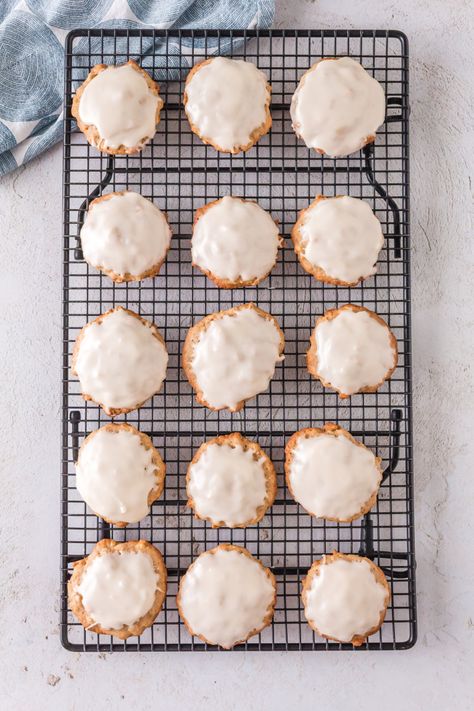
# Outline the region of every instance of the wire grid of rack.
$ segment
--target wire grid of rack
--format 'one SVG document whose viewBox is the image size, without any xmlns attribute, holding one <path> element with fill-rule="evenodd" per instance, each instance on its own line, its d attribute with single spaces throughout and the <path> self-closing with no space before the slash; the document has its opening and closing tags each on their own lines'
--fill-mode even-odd
<svg viewBox="0 0 474 711">
<path fill-rule="evenodd" d="M 189 634 L 179 620 L 175 599 L 179 578 L 199 553 L 224 541 L 243 545 L 274 570 L 279 593 L 273 624 L 237 650 L 328 650 L 353 648 L 314 636 L 305 620 L 300 601 L 301 580 L 315 558 L 333 550 L 366 554 L 385 569 L 393 597 L 383 627 L 360 649 L 403 649 L 414 645 L 416 634 L 413 527 L 408 159 L 408 50 L 405 35 L 394 31 L 207 31 L 101 30 L 76 30 L 69 35 L 66 44 L 64 178 L 64 353 L 63 357 L 62 574 L 61 639 L 66 648 L 81 651 L 214 650 Z M 168 374 L 162 391 L 137 411 L 122 417 L 150 435 L 167 463 L 165 494 L 153 505 L 149 517 L 122 530 L 101 522 L 87 507 L 75 489 L 74 462 L 83 437 L 110 420 L 96 405 L 81 399 L 78 382 L 70 374 L 72 347 L 81 327 L 96 316 L 121 303 L 156 323 L 164 336 L 170 355 Z M 285 358 L 266 392 L 249 401 L 240 413 L 212 412 L 198 405 L 180 366 L 180 353 L 188 328 L 206 314 L 252 300 L 277 318 L 286 337 Z M 72 562 L 88 554 L 99 539 L 110 536 L 117 540 L 148 539 L 162 551 L 170 576 L 165 607 L 152 627 L 137 638 L 121 641 L 84 631 L 67 609 L 66 587 Z M 293 501 L 283 482 L 284 443 L 296 429 L 336 421 L 384 458 L 385 474 L 377 506 L 361 521 L 340 525 L 310 517 Z M 290 99 L 303 72 L 319 58 L 349 55 L 360 61 L 382 84 L 387 94 L 387 118 L 373 145 L 347 158 L 332 160 L 308 150 L 292 131 L 289 110 Z M 246 153 L 230 157 L 204 145 L 191 131 L 182 108 L 184 78 L 191 65 L 208 55 L 223 52 L 255 62 L 269 77 L 272 87 L 272 131 Z M 187 466 L 198 446 L 209 437 L 235 430 L 258 440 L 276 465 L 279 487 L 276 502 L 259 525 L 237 530 L 217 529 L 194 519 L 186 504 L 185 477 Z M 155 139 L 138 156 L 109 158 L 89 146 L 82 135 L 74 133 L 70 110 L 72 94 L 95 63 L 120 63 L 135 57 L 160 83 L 165 106 Z M 285 245 L 275 270 L 259 287 L 222 291 L 191 266 L 190 237 L 195 209 L 227 193 L 256 200 L 280 222 Z M 319 193 L 326 195 L 346 194 L 367 200 L 381 221 L 386 239 L 376 275 L 355 288 L 343 288 L 319 283 L 300 268 L 288 237 L 298 214 Z M 158 277 L 143 282 L 116 285 L 83 261 L 78 236 L 89 201 L 103 192 L 128 189 L 139 191 L 167 212 L 174 233 L 168 258 Z M 399 365 L 393 377 L 377 393 L 356 395 L 343 401 L 309 375 L 304 360 L 314 322 L 326 309 L 350 302 L 363 305 L 383 316 L 398 339 Z"/>
</svg>

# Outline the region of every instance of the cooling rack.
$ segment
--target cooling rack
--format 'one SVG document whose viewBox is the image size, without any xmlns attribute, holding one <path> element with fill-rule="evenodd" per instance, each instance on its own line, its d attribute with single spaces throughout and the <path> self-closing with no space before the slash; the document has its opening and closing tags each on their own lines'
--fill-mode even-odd
<svg viewBox="0 0 474 711">
<path fill-rule="evenodd" d="M 215 649 L 190 636 L 179 620 L 175 602 L 178 580 L 197 554 L 224 541 L 244 545 L 275 572 L 278 595 L 274 624 L 235 650 L 352 650 L 352 646 L 326 641 L 313 634 L 303 616 L 299 594 L 301 581 L 314 559 L 333 550 L 367 555 L 384 569 L 393 594 L 384 625 L 360 650 L 407 649 L 416 641 L 412 462 L 408 121 L 408 50 L 406 37 L 401 32 L 369 30 L 176 31 L 94 29 L 72 31 L 66 40 L 64 166 L 64 309 L 61 550 L 61 640 L 66 649 L 78 651 L 163 651 Z M 127 306 L 154 322 L 163 334 L 171 357 L 163 390 L 136 412 L 120 417 L 150 435 L 167 463 L 166 490 L 142 522 L 120 530 L 99 520 L 82 501 L 75 487 L 74 462 L 85 435 L 111 420 L 95 404 L 81 399 L 78 383 L 70 372 L 73 343 L 84 324 L 116 305 Z M 206 314 L 252 300 L 277 318 L 286 335 L 285 361 L 278 367 L 268 391 L 251 400 L 240 413 L 212 412 L 198 405 L 180 366 L 180 353 L 188 328 Z M 83 558 L 103 536 L 119 540 L 148 539 L 162 551 L 170 576 L 165 607 L 152 627 L 137 638 L 121 641 L 84 631 L 67 608 L 66 588 L 73 561 Z M 377 506 L 364 519 L 346 525 L 311 518 L 293 501 L 284 485 L 284 444 L 296 429 L 336 421 L 383 457 L 385 470 Z M 373 145 L 347 158 L 328 159 L 308 150 L 291 129 L 289 102 L 301 75 L 316 59 L 350 54 L 381 82 L 387 95 L 387 118 Z M 246 153 L 230 157 L 206 146 L 190 131 L 181 102 L 185 75 L 193 63 L 216 52 L 249 59 L 268 74 L 272 87 L 272 131 Z M 213 529 L 186 510 L 185 471 L 195 451 L 206 438 L 236 430 L 259 441 L 276 465 L 279 487 L 276 502 L 260 524 L 243 530 Z M 191 267 L 190 238 L 194 210 L 226 193 L 255 199 L 279 221 L 285 244 L 277 267 L 259 287 L 222 291 Z M 133 57 L 160 83 L 165 106 L 155 139 L 136 157 L 114 157 L 99 154 L 77 133 L 70 112 L 72 95 L 95 63 L 122 63 Z M 318 283 L 300 268 L 288 237 L 298 214 L 319 192 L 326 195 L 347 194 L 368 201 L 381 221 L 386 239 L 376 276 L 351 289 Z M 140 284 L 115 284 L 84 262 L 78 237 L 88 203 L 99 194 L 128 188 L 140 192 L 167 212 L 174 233 L 168 258 L 159 275 Z M 386 319 L 398 340 L 399 364 L 392 378 L 377 393 L 356 395 L 343 401 L 310 376 L 305 365 L 305 355 L 317 315 L 348 302 L 365 305 Z"/>
</svg>

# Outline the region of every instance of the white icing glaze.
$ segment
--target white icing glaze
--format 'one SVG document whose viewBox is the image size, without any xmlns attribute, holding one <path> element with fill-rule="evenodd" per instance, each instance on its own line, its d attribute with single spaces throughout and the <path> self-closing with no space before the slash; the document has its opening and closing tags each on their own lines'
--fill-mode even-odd
<svg viewBox="0 0 474 711">
<path fill-rule="evenodd" d="M 294 498 L 308 511 L 318 517 L 336 519 L 347 519 L 358 514 L 363 506 L 377 489 L 381 478 L 375 456 L 369 449 L 356 445 L 344 435 L 317 434 L 310 437 L 300 435 L 292 451 L 292 457 L 289 469 L 289 479 Z"/>
<path fill-rule="evenodd" d="M 88 212 L 81 233 L 81 242 L 85 260 L 94 267 L 112 271 L 121 276 L 129 275 L 138 276 L 149 270 L 163 260 L 170 244 L 171 232 L 164 214 L 149 200 L 134 192 L 128 191 L 123 194 L 114 194 L 108 199 L 93 203 Z"/>
<path fill-rule="evenodd" d="M 142 403 L 158 391 L 165 377 L 168 359 L 166 348 L 153 334 L 151 329 L 125 310 L 118 308 L 104 317 L 100 323 L 94 322 L 88 325 L 82 332 L 75 363 L 75 371 L 80 380 L 82 393 L 89 395 L 108 409 L 133 408 Z"/>
<path fill-rule="evenodd" d="M 185 89 L 187 100 L 185 108 L 188 118 L 202 137 L 210 141 L 224 151 L 229 151 L 246 146 L 251 140 L 251 133 L 266 121 L 266 113 L 265 106 L 269 99 L 266 76 L 253 63 L 219 56 L 200 68 L 187 83 Z"/>
<path fill-rule="evenodd" d="M 314 575 L 306 597 L 305 616 L 322 634 L 343 642 L 350 642 L 355 635 L 363 635 L 378 624 L 387 601 L 387 590 L 376 579 L 367 560 L 355 561 L 340 558 L 334 561 L 319 566 L 319 575 Z"/>
<path fill-rule="evenodd" d="M 111 66 L 99 73 L 85 86 L 79 102 L 79 117 L 85 125 L 94 125 L 107 147 L 114 149 L 122 145 L 128 148 L 140 146 L 155 134 L 156 126 L 156 111 L 162 100 L 151 91 L 143 75 L 129 64 L 118 66 Z"/>
<path fill-rule="evenodd" d="M 196 462 L 191 464 L 189 470 L 188 493 L 193 499 L 195 512 L 203 518 L 208 518 L 217 523 L 221 522 L 230 527 L 245 523 L 257 516 L 257 509 L 265 503 L 266 493 L 266 482 L 263 457 L 255 461 L 253 449 L 246 450 L 240 445 L 209 443 L 202 452 Z"/>
<path fill-rule="evenodd" d="M 159 584 L 159 575 L 155 570 L 150 556 L 140 550 L 139 552 L 110 552 L 94 557 L 85 567 L 80 585 L 76 589 L 81 596 L 84 608 L 90 617 L 105 629 L 119 629 L 123 626 L 132 626 L 153 607 L 156 591 Z"/>
<path fill-rule="evenodd" d="M 201 635 L 211 643 L 227 648 L 246 638 L 250 632 L 262 625 L 274 598 L 274 589 L 268 576 L 256 560 L 234 550 L 219 549 L 214 553 L 206 552 L 199 556 L 182 579 L 180 585 L 180 605 L 182 614 L 195 634 Z"/>
<path fill-rule="evenodd" d="M 278 229 L 271 216 L 256 203 L 227 196 L 210 207 L 200 216 L 193 230 L 192 245 L 192 255 L 193 263 L 202 269 L 210 272 L 220 279 L 234 281 L 240 280 L 247 281 L 264 277 L 272 268 L 276 260 L 279 243 Z"/>
<path fill-rule="evenodd" d="M 367 138 L 375 133 L 385 120 L 385 96 L 382 86 L 356 61 L 349 57 L 342 57 L 336 60 L 328 60 L 320 61 L 303 76 L 293 96 L 291 106 L 291 116 L 294 130 L 305 142 L 308 147 L 324 151 L 327 155 L 335 157 L 348 155 L 360 149 L 365 143 Z"/>
<path fill-rule="evenodd" d="M 365 311 L 343 310 L 333 318 L 324 320 L 317 324 L 315 331 L 317 350 L 317 369 L 319 376 L 343 394 L 351 395 L 366 387 L 380 384 L 396 362 L 396 356 L 390 340 L 390 332 L 387 326 L 381 324 Z"/>
<path fill-rule="evenodd" d="M 157 483 L 152 450 L 144 447 L 137 433 L 122 429 L 115 431 L 110 431 L 102 428 L 84 442 L 80 449 L 76 469 L 76 486 L 82 497 L 95 513 L 111 521 L 132 523 L 140 521 L 149 513 L 148 496 Z"/>
<path fill-rule="evenodd" d="M 314 266 L 322 268 L 327 275 L 338 280 L 350 283 L 356 282 L 360 279 L 375 274 L 378 255 L 384 241 L 381 225 L 367 202 L 347 196 L 320 200 L 309 208 L 299 229 L 303 246 L 303 255 Z"/>
<path fill-rule="evenodd" d="M 206 402 L 215 409 L 227 408 L 232 409 L 236 408 L 239 402 L 248 399 L 265 390 L 273 376 L 276 363 L 284 359 L 284 355 L 279 356 L 280 335 L 274 323 L 260 315 L 253 308 L 244 308 L 231 315 L 227 314 L 210 322 L 206 329 L 199 334 L 199 340 L 195 343 L 191 363 L 196 380 Z"/>
</svg>

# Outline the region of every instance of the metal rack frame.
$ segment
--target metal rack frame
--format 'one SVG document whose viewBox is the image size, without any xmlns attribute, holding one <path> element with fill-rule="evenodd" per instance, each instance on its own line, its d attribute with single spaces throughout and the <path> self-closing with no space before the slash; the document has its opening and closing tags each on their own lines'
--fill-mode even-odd
<svg viewBox="0 0 474 711">
<path fill-rule="evenodd" d="M 242 31 L 93 29 L 72 31 L 66 40 L 64 166 L 64 308 L 61 551 L 61 640 L 65 648 L 76 651 L 163 651 L 215 649 L 190 636 L 176 614 L 177 581 L 197 554 L 224 541 L 244 545 L 274 571 L 279 589 L 274 624 L 235 650 L 350 650 L 353 646 L 322 640 L 306 625 L 299 596 L 301 581 L 314 559 L 334 549 L 367 555 L 385 569 L 393 595 L 384 626 L 359 649 L 407 649 L 415 643 L 416 631 L 412 448 L 408 124 L 408 50 L 406 37 L 401 32 L 372 30 Z M 73 464 L 84 436 L 110 420 L 96 405 L 81 399 L 78 382 L 70 374 L 72 347 L 82 325 L 119 303 L 155 322 L 164 336 L 170 356 L 168 374 L 162 391 L 138 410 L 122 418 L 150 435 L 167 463 L 165 491 L 144 521 L 119 530 L 94 516 L 76 492 Z M 277 318 L 286 335 L 285 361 L 277 370 L 268 390 L 250 401 L 240 413 L 211 412 L 197 404 L 180 365 L 180 351 L 189 326 L 208 313 L 252 300 Z M 121 540 L 145 538 L 162 550 L 170 576 L 165 606 L 152 627 L 139 637 L 123 641 L 85 631 L 67 609 L 67 583 L 73 562 L 88 554 L 103 536 Z M 294 431 L 307 426 L 319 426 L 328 421 L 338 422 L 384 458 L 385 472 L 377 506 L 364 519 L 348 524 L 329 523 L 309 516 L 293 501 L 283 481 L 284 444 Z M 309 151 L 292 131 L 288 105 L 301 75 L 317 59 L 349 54 L 359 61 L 383 84 L 387 97 L 387 118 L 374 144 L 351 156 L 334 160 Z M 190 130 L 181 102 L 185 74 L 196 61 L 220 52 L 254 61 L 269 77 L 272 88 L 272 131 L 246 153 L 230 157 L 204 145 Z M 279 486 L 276 502 L 260 524 L 243 529 L 212 529 L 186 509 L 185 470 L 195 451 L 206 438 L 236 430 L 258 441 L 275 463 Z M 225 291 L 191 268 L 190 237 L 194 211 L 205 203 L 229 193 L 256 200 L 278 220 L 286 243 L 273 273 L 260 286 Z M 95 63 L 119 63 L 136 57 L 160 84 L 165 105 L 155 139 L 138 156 L 112 157 L 100 154 L 75 130 L 70 111 L 72 95 Z M 167 212 L 174 233 L 168 257 L 158 277 L 143 282 L 116 285 L 84 262 L 78 237 L 88 203 L 103 192 L 127 188 L 139 191 Z M 326 195 L 347 194 L 367 200 L 381 221 L 386 240 L 375 275 L 353 289 L 319 283 L 301 269 L 288 236 L 298 214 L 319 192 Z M 384 317 L 397 337 L 400 363 L 392 378 L 377 393 L 356 395 L 344 402 L 309 375 L 304 360 L 315 318 L 328 309 L 350 302 L 364 305 Z"/>
</svg>

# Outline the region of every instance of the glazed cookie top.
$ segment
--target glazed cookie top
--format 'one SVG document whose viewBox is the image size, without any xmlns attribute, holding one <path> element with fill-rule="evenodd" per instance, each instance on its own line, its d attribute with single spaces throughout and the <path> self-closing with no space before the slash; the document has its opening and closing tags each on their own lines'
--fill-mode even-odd
<svg viewBox="0 0 474 711">
<path fill-rule="evenodd" d="M 231 196 L 227 196 L 200 209 L 196 216 L 192 240 L 192 262 L 222 286 L 254 284 L 264 278 L 271 270 L 275 263 L 280 242 L 278 228 L 271 216 L 256 203 Z"/>
<path fill-rule="evenodd" d="M 105 148 L 116 149 L 123 145 L 127 148 L 140 147 L 155 134 L 157 110 L 163 105 L 162 99 L 152 91 L 145 77 L 145 73 L 134 63 L 130 62 L 119 66 L 109 66 L 96 74 L 83 88 L 78 107 L 78 117 L 83 124 L 95 126 Z"/>
<path fill-rule="evenodd" d="M 207 143 L 211 144 L 219 150 L 232 153 L 247 149 L 257 138 L 258 129 L 263 128 L 269 119 L 268 107 L 270 100 L 270 91 L 265 74 L 251 62 L 219 56 L 202 63 L 192 70 L 186 81 L 185 92 L 185 110 L 193 130 Z"/>
<path fill-rule="evenodd" d="M 311 580 L 305 594 L 305 615 L 309 622 L 324 636 L 343 642 L 350 642 L 357 636 L 365 637 L 370 630 L 378 627 L 388 603 L 389 595 L 388 588 L 377 580 L 369 560 L 354 556 L 348 557 L 338 554 L 324 557 L 315 574 L 311 576 Z"/>
<path fill-rule="evenodd" d="M 382 474 L 378 458 L 366 447 L 352 438 L 347 432 L 333 425 L 328 425 L 322 430 L 309 428 L 295 434 L 290 440 L 287 451 L 286 472 L 289 486 L 294 497 L 307 511 L 315 516 L 332 520 L 347 521 L 362 515 L 364 509 L 378 490 Z"/>
<path fill-rule="evenodd" d="M 291 116 L 294 130 L 305 142 L 307 146 L 333 157 L 345 156 L 357 151 L 367 143 L 373 140 L 377 130 L 385 120 L 385 97 L 383 87 L 358 62 L 349 57 L 342 57 L 337 59 L 325 59 L 314 64 L 302 77 L 292 99 L 291 106 Z"/>
<path fill-rule="evenodd" d="M 190 632 L 199 636 L 211 644 L 215 644 L 225 648 L 230 648 L 260 630 L 266 623 L 268 617 L 272 615 L 275 597 L 275 588 L 273 575 L 256 559 L 243 549 L 234 546 L 230 548 L 220 546 L 200 555 L 190 567 L 180 582 L 178 601 L 180 611 Z"/>
<path fill-rule="evenodd" d="M 81 332 L 76 343 L 74 358 L 74 370 L 80 379 L 82 393 L 102 405 L 108 414 L 119 414 L 115 411 L 135 409 L 159 390 L 165 377 L 168 359 L 168 354 L 156 327 L 132 312 L 121 307 L 117 307 L 87 325 Z"/>
<path fill-rule="evenodd" d="M 355 285 L 362 279 L 375 274 L 378 256 L 384 241 L 381 225 L 368 203 L 345 195 L 327 199 L 320 196 L 303 213 L 296 226 L 299 231 L 300 253 L 309 263 L 310 267 L 319 268 L 331 279 L 337 282 Z"/>
<path fill-rule="evenodd" d="M 200 449 L 189 466 L 187 480 L 187 491 L 195 513 L 201 518 L 209 520 L 215 525 L 224 525 L 230 527 L 241 526 L 256 519 L 260 509 L 269 505 L 269 498 L 274 499 L 273 481 L 267 484 L 266 467 L 269 463 L 268 458 L 257 445 L 235 433 L 230 435 L 219 437 L 204 444 Z"/>
<path fill-rule="evenodd" d="M 209 407 L 216 409 L 228 408 L 232 410 L 238 409 L 241 403 L 265 390 L 274 374 L 276 363 L 283 360 L 282 352 L 282 333 L 273 318 L 249 304 L 218 313 L 201 328 L 199 323 L 193 329 L 199 329 L 192 350 L 190 365 L 198 390 L 202 392 L 202 398 Z"/>
<path fill-rule="evenodd" d="M 122 551 L 103 553 L 89 561 L 84 570 L 81 581 L 76 590 L 82 597 L 83 607 L 92 620 L 106 629 L 119 629 L 125 626 L 131 626 L 150 611 L 154 604 L 156 592 L 159 582 L 159 576 L 155 569 L 150 555 L 142 551 Z"/>
<path fill-rule="evenodd" d="M 171 231 L 165 216 L 151 201 L 132 191 L 124 191 L 110 194 L 94 200 L 91 204 L 80 234 L 83 252 L 85 260 L 94 267 L 103 270 L 117 280 L 137 280 L 156 270 L 165 258 L 171 239 Z"/>
<path fill-rule="evenodd" d="M 76 486 L 82 497 L 94 512 L 109 521 L 129 523 L 141 521 L 149 512 L 149 494 L 157 487 L 162 488 L 164 473 L 164 466 L 152 444 L 150 439 L 128 424 L 107 425 L 88 436 L 80 447 L 76 470 Z"/>
<path fill-rule="evenodd" d="M 396 365 L 397 359 L 396 343 L 388 326 L 372 312 L 365 309 L 357 310 L 342 308 L 332 317 L 319 319 L 316 325 L 314 335 L 316 346 L 318 376 L 341 393 L 347 395 L 356 393 L 367 387 L 374 387 L 382 383 Z"/>
</svg>

